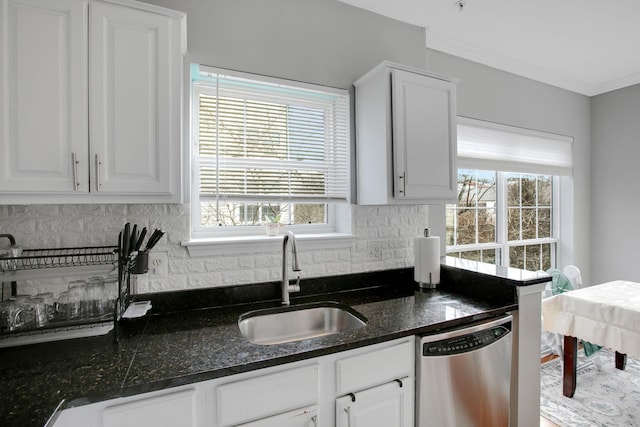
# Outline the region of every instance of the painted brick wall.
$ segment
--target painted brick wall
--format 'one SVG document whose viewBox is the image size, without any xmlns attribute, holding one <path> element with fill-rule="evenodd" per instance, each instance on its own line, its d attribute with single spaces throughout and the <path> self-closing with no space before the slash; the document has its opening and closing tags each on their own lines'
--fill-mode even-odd
<svg viewBox="0 0 640 427">
<path fill-rule="evenodd" d="M 83 246 L 116 245 L 118 232 L 127 221 L 151 228 L 163 228 L 168 232 L 153 251 L 167 251 L 169 258 L 169 277 L 150 280 L 146 275 L 138 276 L 136 285 L 138 293 L 224 286 L 278 280 L 281 274 L 281 255 L 279 251 L 272 253 L 259 252 L 237 255 L 222 255 L 192 258 L 180 243 L 189 237 L 188 207 L 183 205 L 14 205 L 0 207 L 0 233 L 12 233 L 23 248 L 50 248 Z M 413 266 L 413 240 L 428 223 L 427 206 L 352 206 L 352 232 L 355 237 L 350 247 L 329 248 L 299 251 L 303 278 L 355 273 Z M 36 294 L 45 290 L 65 291 L 69 276 L 32 282 L 27 286 L 20 285 L 20 293 Z M 368 255 L 368 245 L 373 241 L 382 241 L 382 260 L 371 260 Z"/>
</svg>

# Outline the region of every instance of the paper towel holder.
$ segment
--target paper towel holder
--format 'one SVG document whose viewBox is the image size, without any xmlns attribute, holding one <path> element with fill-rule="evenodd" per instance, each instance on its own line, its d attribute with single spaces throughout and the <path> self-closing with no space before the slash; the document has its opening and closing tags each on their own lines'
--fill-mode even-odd
<svg viewBox="0 0 640 427">
<path fill-rule="evenodd" d="M 419 237 L 415 239 L 414 244 L 415 259 L 414 280 L 417 282 L 420 289 L 435 289 L 440 282 L 440 255 L 439 257 L 440 238 L 436 236 L 430 236 L 430 228 L 424 228 L 423 233 L 424 237 Z M 431 260 L 425 265 L 425 257 Z"/>
</svg>

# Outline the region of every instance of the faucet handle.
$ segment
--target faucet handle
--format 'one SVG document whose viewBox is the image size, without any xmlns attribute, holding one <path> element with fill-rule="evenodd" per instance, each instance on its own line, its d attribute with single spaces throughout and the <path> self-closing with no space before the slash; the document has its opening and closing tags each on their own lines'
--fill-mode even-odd
<svg viewBox="0 0 640 427">
<path fill-rule="evenodd" d="M 289 285 L 289 292 L 300 292 L 301 288 L 300 287 L 300 276 L 299 274 L 296 280 L 296 283 L 292 285 Z"/>
</svg>

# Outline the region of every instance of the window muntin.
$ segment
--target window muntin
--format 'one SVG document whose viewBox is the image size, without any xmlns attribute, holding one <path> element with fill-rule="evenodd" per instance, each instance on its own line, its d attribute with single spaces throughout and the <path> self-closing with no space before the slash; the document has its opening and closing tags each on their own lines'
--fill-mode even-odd
<svg viewBox="0 0 640 427">
<path fill-rule="evenodd" d="M 194 129 L 193 184 L 192 198 L 194 202 L 193 227 L 195 234 L 217 232 L 223 229 L 231 229 L 242 234 L 260 233 L 253 226 L 275 221 L 297 227 L 296 231 L 320 232 L 333 230 L 333 203 L 348 201 L 349 189 L 349 99 L 346 91 L 254 76 L 227 72 L 200 66 L 192 66 L 192 86 Z"/>
</svg>

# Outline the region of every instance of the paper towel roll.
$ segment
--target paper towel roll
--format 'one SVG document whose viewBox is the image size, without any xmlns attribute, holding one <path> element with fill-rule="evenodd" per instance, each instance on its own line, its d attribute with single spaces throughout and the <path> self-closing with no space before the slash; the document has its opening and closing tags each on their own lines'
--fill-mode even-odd
<svg viewBox="0 0 640 427">
<path fill-rule="evenodd" d="M 437 236 L 429 236 L 428 229 L 425 229 L 425 236 L 416 238 L 414 242 L 415 263 L 414 280 L 418 283 L 420 287 L 427 288 L 435 288 L 440 281 L 440 238 Z"/>
</svg>

